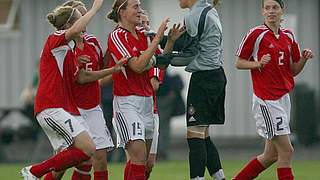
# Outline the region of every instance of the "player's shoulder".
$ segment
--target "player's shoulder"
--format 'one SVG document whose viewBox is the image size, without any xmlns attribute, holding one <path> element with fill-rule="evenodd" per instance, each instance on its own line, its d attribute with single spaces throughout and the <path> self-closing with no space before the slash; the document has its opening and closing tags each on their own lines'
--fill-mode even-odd
<svg viewBox="0 0 320 180">
<path fill-rule="evenodd" d="M 285 28 L 281 28 L 280 30 L 285 34 L 293 41 L 294 41 L 294 34 L 292 30 Z"/>
<path fill-rule="evenodd" d="M 110 34 L 112 36 L 118 36 L 116 37 L 121 36 L 126 36 L 128 32 L 128 31 L 120 27 L 117 27 L 117 28 L 113 30 Z"/>
<path fill-rule="evenodd" d="M 253 27 L 247 32 L 249 33 L 258 34 L 269 30 L 270 29 L 266 26 L 264 25 L 260 25 L 258 26 Z"/>
<path fill-rule="evenodd" d="M 92 34 L 86 33 L 85 34 L 84 32 L 83 37 L 86 41 L 94 41 L 94 42 L 98 41 L 97 37 Z"/>
</svg>

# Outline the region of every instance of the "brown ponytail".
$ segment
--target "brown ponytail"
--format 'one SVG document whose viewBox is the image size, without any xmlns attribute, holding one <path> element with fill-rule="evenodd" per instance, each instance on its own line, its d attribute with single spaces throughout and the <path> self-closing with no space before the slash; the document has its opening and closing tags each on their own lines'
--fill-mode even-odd
<svg viewBox="0 0 320 180">
<path fill-rule="evenodd" d="M 120 14 L 119 14 L 121 9 L 126 9 L 126 8 L 128 4 L 128 0 L 114 0 L 113 7 L 112 5 L 112 10 L 107 14 L 106 18 L 112 20 L 117 23 L 119 22 L 120 18 Z"/>
</svg>

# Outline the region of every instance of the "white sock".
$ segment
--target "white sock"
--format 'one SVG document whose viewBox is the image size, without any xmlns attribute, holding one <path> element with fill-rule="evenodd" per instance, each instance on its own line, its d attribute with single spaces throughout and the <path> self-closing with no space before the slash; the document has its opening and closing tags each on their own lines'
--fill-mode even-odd
<svg viewBox="0 0 320 180">
<path fill-rule="evenodd" d="M 222 169 L 219 169 L 214 175 L 214 179 L 217 180 L 224 180 L 225 178 L 225 177 L 224 173 Z"/>
</svg>

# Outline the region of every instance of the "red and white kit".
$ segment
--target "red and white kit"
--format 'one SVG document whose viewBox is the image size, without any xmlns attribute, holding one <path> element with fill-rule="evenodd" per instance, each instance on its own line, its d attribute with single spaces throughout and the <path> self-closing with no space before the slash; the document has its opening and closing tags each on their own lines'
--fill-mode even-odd
<svg viewBox="0 0 320 180">
<path fill-rule="evenodd" d="M 43 49 L 40 60 L 39 73 L 40 78 L 38 90 L 35 99 L 35 112 L 37 120 L 47 135 L 55 151 L 56 150 L 64 149 L 73 143 L 73 138 L 83 131 L 87 131 L 87 127 L 80 117 L 80 115 L 73 97 L 71 88 L 72 84 L 75 80 L 77 72 L 77 66 L 75 56 L 73 51 L 75 46 L 73 41 L 67 41 L 65 37 L 65 31 L 57 31 L 50 35 L 47 40 Z"/>
<path fill-rule="evenodd" d="M 279 135 L 290 134 L 289 122 L 290 120 L 290 101 L 288 93 L 294 88 L 294 80 L 291 72 L 290 65 L 299 61 L 301 57 L 298 43 L 295 40 L 293 33 L 286 29 L 279 29 L 279 35 L 275 35 L 266 25 L 261 25 L 250 30 L 243 39 L 236 54 L 239 57 L 245 60 L 252 61 L 259 61 L 263 55 L 270 54 L 271 58 L 270 62 L 260 69 L 252 69 L 251 74 L 253 85 L 254 96 L 253 97 L 253 110 L 257 123 L 257 130 L 260 135 L 266 138 L 271 139 L 275 135 Z"/>
<path fill-rule="evenodd" d="M 73 88 L 72 88 L 76 103 L 82 117 L 88 125 L 91 137 L 96 145 L 96 149 L 105 149 L 103 148 L 111 149 L 114 147 L 111 135 L 106 125 L 106 122 L 104 118 L 103 112 L 100 106 L 101 100 L 101 91 L 100 86 L 98 81 L 84 84 L 73 83 Z M 79 68 L 83 68 L 87 71 L 96 71 L 100 70 L 103 65 L 103 59 L 101 47 L 97 39 L 93 35 L 85 34 L 83 37 L 83 48 L 76 47 L 75 54 L 78 58 L 78 56 L 86 55 L 90 61 L 84 64 L 79 64 Z"/>
<path fill-rule="evenodd" d="M 114 126 L 118 136 L 118 140 L 117 145 L 122 147 L 130 140 L 143 139 L 141 140 L 152 139 L 154 127 L 154 125 L 149 127 L 150 122 L 154 123 L 153 112 L 153 102 L 152 98 L 153 94 L 153 90 L 151 85 L 148 70 L 140 74 L 136 73 L 127 66 L 124 71 L 113 75 L 114 111 Z M 137 40 L 128 30 L 118 27 L 108 36 L 108 49 L 112 58 L 110 66 L 114 66 L 117 61 L 124 57 L 132 58 L 133 57 L 139 57 L 143 51 L 145 51 L 148 47 L 147 38 L 143 32 L 137 29 L 135 30 L 138 36 Z M 156 53 L 160 53 L 159 49 Z"/>
</svg>

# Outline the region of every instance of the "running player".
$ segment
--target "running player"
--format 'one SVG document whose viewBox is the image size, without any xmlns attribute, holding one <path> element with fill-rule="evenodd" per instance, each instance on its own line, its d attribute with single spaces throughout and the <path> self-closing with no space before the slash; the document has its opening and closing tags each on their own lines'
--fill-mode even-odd
<svg viewBox="0 0 320 180">
<path fill-rule="evenodd" d="M 238 180 L 250 180 L 255 178 L 263 171 L 277 161 L 277 172 L 279 180 L 293 180 L 294 178 L 291 167 L 291 163 L 293 152 L 293 148 L 289 137 L 290 133 L 290 109 L 291 105 L 290 101 L 289 92 L 294 88 L 294 81 L 293 77 L 300 73 L 308 60 L 314 56 L 311 50 L 304 49 L 301 56 L 298 44 L 292 32 L 287 29 L 281 28 L 282 14 L 283 16 L 285 6 L 283 0 L 262 0 L 262 14 L 264 17 L 264 24 L 251 29 L 243 39 L 236 54 L 237 58 L 236 65 L 238 69 L 250 70 L 253 84 L 253 104 L 252 108 L 256 124 L 257 133 L 265 139 L 265 143 L 264 152 L 251 160 L 233 179 Z"/>
</svg>

